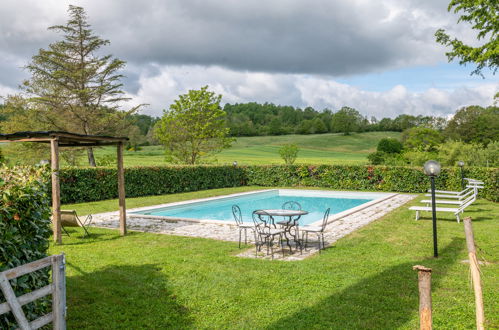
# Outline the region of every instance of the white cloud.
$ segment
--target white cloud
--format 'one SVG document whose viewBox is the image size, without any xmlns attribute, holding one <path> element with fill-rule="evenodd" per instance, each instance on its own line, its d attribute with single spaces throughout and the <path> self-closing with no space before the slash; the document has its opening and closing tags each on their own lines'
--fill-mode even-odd
<svg viewBox="0 0 499 330">
<path fill-rule="evenodd" d="M 457 77 L 448 89 L 424 88 L 419 92 L 411 91 L 411 82 L 401 79 L 396 86 L 375 92 L 338 82 L 338 79 L 416 66 L 428 66 L 445 61 L 444 48 L 435 42 L 434 32 L 441 27 L 468 42 L 475 42 L 475 35 L 465 23 L 456 24 L 458 15 L 447 12 L 448 0 L 367 0 L 333 1 L 276 0 L 263 2 L 255 0 L 150 0 L 146 1 L 126 0 L 2 0 L 0 20 L 0 95 L 11 94 L 26 75 L 21 69 L 39 49 L 61 38 L 55 32 L 46 30 L 48 26 L 66 23 L 68 3 L 83 6 L 87 11 L 89 22 L 96 34 L 111 41 L 111 47 L 103 49 L 103 53 L 110 53 L 128 62 L 125 87 L 134 104 L 149 103 L 146 113 L 158 115 L 181 93 L 207 85 L 216 92 L 222 94 L 224 102 L 272 102 L 277 104 L 337 109 L 345 105 L 354 107 L 366 115 L 395 116 L 401 113 L 426 114 L 449 114 L 465 104 L 489 105 L 498 83 L 459 84 L 462 78 Z M 423 81 L 422 86 L 431 86 Z"/>
<path fill-rule="evenodd" d="M 150 103 L 143 112 L 158 116 L 181 94 L 185 93 L 190 89 L 196 89 L 208 84 L 211 90 L 223 95 L 223 103 L 252 102 L 270 102 L 283 105 L 293 105 L 301 107 L 311 106 L 318 110 L 326 108 L 337 110 L 343 106 L 354 107 L 366 116 L 386 117 L 394 117 L 401 113 L 417 115 L 447 115 L 466 105 L 478 105 L 487 106 L 491 104 L 499 86 L 493 83 L 486 83 L 473 87 L 460 87 L 450 90 L 430 88 L 421 92 L 412 92 L 402 85 L 398 85 L 386 91 L 376 92 L 363 90 L 353 86 L 334 81 L 332 77 L 296 74 L 273 74 L 257 72 L 243 72 L 217 67 L 185 66 L 157 66 L 155 75 L 140 75 L 139 82 L 140 86 L 136 93 L 130 94 L 134 103 Z"/>
</svg>

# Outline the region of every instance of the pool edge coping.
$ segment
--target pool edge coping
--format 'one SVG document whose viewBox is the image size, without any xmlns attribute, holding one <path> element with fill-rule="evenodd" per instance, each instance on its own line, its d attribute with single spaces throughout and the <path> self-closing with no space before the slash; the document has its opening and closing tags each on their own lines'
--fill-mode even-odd
<svg viewBox="0 0 499 330">
<path fill-rule="evenodd" d="M 236 226 L 236 224 L 232 222 L 212 219 L 201 219 L 185 218 L 165 216 L 160 216 L 128 213 L 133 212 L 151 209 L 155 209 L 165 207 L 179 206 L 188 204 L 215 200 L 223 198 L 227 198 L 248 195 L 255 193 L 267 192 L 283 190 L 292 190 L 294 189 L 284 188 L 281 189 L 277 188 L 275 189 L 264 189 L 226 195 L 216 196 L 198 199 L 176 202 L 154 205 L 153 207 L 149 206 L 131 209 L 127 210 L 127 217 L 136 218 L 144 218 L 153 220 L 173 222 L 184 222 L 203 223 Z M 362 204 L 353 208 L 341 212 L 328 217 L 327 224 L 340 220 L 342 218 L 392 198 L 400 194 L 398 193 L 377 192 L 383 194 L 388 194 L 388 196 L 384 196 Z M 307 226 L 320 226 L 323 220 L 322 218 L 310 224 L 305 225 Z M 324 190 L 327 191 L 338 192 L 334 190 Z M 116 213 L 116 212 L 109 212 L 109 214 Z M 358 192 L 356 191 L 347 191 L 350 192 Z M 368 192 L 375 194 L 376 192 Z"/>
</svg>

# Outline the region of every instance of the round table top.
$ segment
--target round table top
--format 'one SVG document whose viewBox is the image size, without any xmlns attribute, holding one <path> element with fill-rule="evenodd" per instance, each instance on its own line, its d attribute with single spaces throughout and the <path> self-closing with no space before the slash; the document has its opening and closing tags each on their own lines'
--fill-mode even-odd
<svg viewBox="0 0 499 330">
<path fill-rule="evenodd" d="M 308 214 L 308 211 L 300 210 L 295 210 L 275 209 L 267 209 L 263 210 L 259 210 L 255 211 L 256 214 L 261 215 L 282 216 L 299 216 Z"/>
</svg>

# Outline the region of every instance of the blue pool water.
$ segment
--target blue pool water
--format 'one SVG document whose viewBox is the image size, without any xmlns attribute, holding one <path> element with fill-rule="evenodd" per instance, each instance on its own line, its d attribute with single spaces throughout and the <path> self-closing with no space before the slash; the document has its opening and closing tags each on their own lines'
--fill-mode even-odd
<svg viewBox="0 0 499 330">
<path fill-rule="evenodd" d="M 199 202 L 195 202 L 183 205 L 137 211 L 132 213 L 137 214 L 206 220 L 211 220 L 234 221 L 231 209 L 232 205 L 238 205 L 241 209 L 243 216 L 243 221 L 248 222 L 252 222 L 251 214 L 254 210 L 261 209 L 280 209 L 282 204 L 287 201 L 295 201 L 301 204 L 303 210 L 309 211 L 309 214 L 301 217 L 300 224 L 309 224 L 322 219 L 324 213 L 327 208 L 331 208 L 331 214 L 335 214 L 352 208 L 368 202 L 374 199 L 360 198 L 335 198 L 324 196 L 306 196 L 284 195 L 276 191 L 270 191 L 240 196 L 230 197 L 207 201 Z"/>
</svg>

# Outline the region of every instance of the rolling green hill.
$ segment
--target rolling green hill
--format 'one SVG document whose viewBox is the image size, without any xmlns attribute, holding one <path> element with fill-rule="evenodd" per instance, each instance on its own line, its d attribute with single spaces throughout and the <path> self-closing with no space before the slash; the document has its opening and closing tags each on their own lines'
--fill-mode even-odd
<svg viewBox="0 0 499 330">
<path fill-rule="evenodd" d="M 367 155 L 374 151 L 379 140 L 385 137 L 399 138 L 401 133 L 393 132 L 368 132 L 346 136 L 339 134 L 293 135 L 276 136 L 244 137 L 238 138 L 231 148 L 223 151 L 216 158 L 209 161 L 215 164 L 231 164 L 235 161 L 242 165 L 259 164 L 284 164 L 278 153 L 280 146 L 291 143 L 298 145 L 300 149 L 296 163 L 337 164 L 363 164 L 367 162 Z M 124 158 L 126 166 L 144 166 L 165 164 L 162 146 L 148 146 L 139 151 L 127 151 Z M 103 148 L 96 151 L 97 160 L 106 155 L 115 155 L 114 148 Z"/>
</svg>

